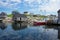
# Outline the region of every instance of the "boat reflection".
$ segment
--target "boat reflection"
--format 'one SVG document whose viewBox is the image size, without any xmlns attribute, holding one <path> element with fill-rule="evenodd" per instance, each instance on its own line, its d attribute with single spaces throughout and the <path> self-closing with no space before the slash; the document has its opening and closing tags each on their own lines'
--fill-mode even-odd
<svg viewBox="0 0 60 40">
<path fill-rule="evenodd" d="M 27 27 L 27 24 L 25 23 L 18 23 L 14 22 L 13 24 L 12 22 L 12 27 L 14 30 L 18 30 L 23 29 Z"/>
<path fill-rule="evenodd" d="M 0 23 L 0 27 L 2 30 L 6 29 L 7 25 L 5 23 L 1 22 Z"/>
</svg>

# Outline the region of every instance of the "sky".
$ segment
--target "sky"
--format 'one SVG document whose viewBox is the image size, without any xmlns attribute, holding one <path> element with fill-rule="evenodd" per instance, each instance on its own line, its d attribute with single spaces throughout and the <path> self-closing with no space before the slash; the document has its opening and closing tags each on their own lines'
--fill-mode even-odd
<svg viewBox="0 0 60 40">
<path fill-rule="evenodd" d="M 20 12 L 21 13 L 23 13 L 25 11 L 31 12 L 31 13 L 35 14 L 48 15 L 50 14 L 57 15 L 57 12 L 60 8 L 60 0 L 0 0 L 0 12 L 7 12 L 5 13 L 9 14 L 14 10 L 16 10 Z"/>
</svg>

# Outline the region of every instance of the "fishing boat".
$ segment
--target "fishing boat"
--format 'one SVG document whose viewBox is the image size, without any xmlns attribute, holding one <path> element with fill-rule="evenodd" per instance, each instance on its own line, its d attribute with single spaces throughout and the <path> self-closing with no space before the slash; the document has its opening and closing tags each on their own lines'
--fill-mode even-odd
<svg viewBox="0 0 60 40">
<path fill-rule="evenodd" d="M 33 22 L 33 25 L 45 25 L 46 24 L 45 20 L 38 20 L 40 21 L 37 20 Z"/>
</svg>

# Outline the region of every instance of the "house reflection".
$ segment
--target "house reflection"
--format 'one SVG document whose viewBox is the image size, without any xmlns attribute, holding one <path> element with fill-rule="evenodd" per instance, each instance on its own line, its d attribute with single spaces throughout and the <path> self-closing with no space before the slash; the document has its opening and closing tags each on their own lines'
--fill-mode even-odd
<svg viewBox="0 0 60 40">
<path fill-rule="evenodd" d="M 18 23 L 14 22 L 13 24 L 12 22 L 12 27 L 14 30 L 18 30 L 23 29 L 27 27 L 27 24 L 25 23 Z"/>
<path fill-rule="evenodd" d="M 0 27 L 2 30 L 6 29 L 7 25 L 5 23 L 1 22 L 0 23 Z"/>
<path fill-rule="evenodd" d="M 52 28 L 57 29 L 59 27 L 56 25 L 45 25 L 46 27 L 44 28 Z"/>
<path fill-rule="evenodd" d="M 58 31 L 58 39 L 60 39 L 60 26 L 56 26 Z"/>
<path fill-rule="evenodd" d="M 58 31 L 58 39 L 60 39 L 60 27 L 59 25 L 57 29 Z"/>
<path fill-rule="evenodd" d="M 55 24 L 55 26 L 49 25 L 50 26 L 46 25 L 46 28 L 53 28 L 57 30 L 58 30 L 58 39 L 60 39 L 60 26 L 56 26 Z"/>
</svg>

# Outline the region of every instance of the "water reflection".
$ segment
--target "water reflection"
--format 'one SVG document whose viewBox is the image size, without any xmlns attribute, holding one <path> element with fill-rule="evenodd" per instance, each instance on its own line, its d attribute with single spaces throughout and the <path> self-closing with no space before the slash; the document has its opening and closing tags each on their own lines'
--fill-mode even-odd
<svg viewBox="0 0 60 40">
<path fill-rule="evenodd" d="M 45 25 L 45 28 L 50 29 L 54 28 L 52 29 L 58 29 L 58 26 L 56 25 Z"/>
<path fill-rule="evenodd" d="M 58 30 L 58 39 L 60 39 L 60 26 L 53 25 L 55 26 L 49 25 L 50 26 L 46 25 L 46 28 L 52 29 L 51 28 Z"/>
<path fill-rule="evenodd" d="M 0 39 L 3 40 L 58 40 L 59 37 L 60 39 L 60 30 L 59 26 L 50 26 L 46 25 L 36 26 L 30 26 L 28 27 L 26 23 L 18 23 L 14 22 L 14 23 L 11 24 L 13 25 L 7 24 L 7 26 L 3 26 L 6 24 L 4 23 L 0 23 L 0 29 L 2 27 L 6 29 L 7 30 L 2 31 L 1 29 L 0 31 Z M 16 31 L 17 30 L 19 31 Z"/>
<path fill-rule="evenodd" d="M 0 23 L 0 27 L 2 30 L 6 29 L 7 25 L 5 23 L 1 22 Z"/>
<path fill-rule="evenodd" d="M 18 30 L 23 29 L 27 27 L 27 24 L 25 23 L 18 23 L 14 22 L 13 24 L 12 22 L 12 27 L 14 30 Z"/>
<path fill-rule="evenodd" d="M 57 27 L 58 33 L 58 39 L 60 39 L 60 26 Z"/>
</svg>

